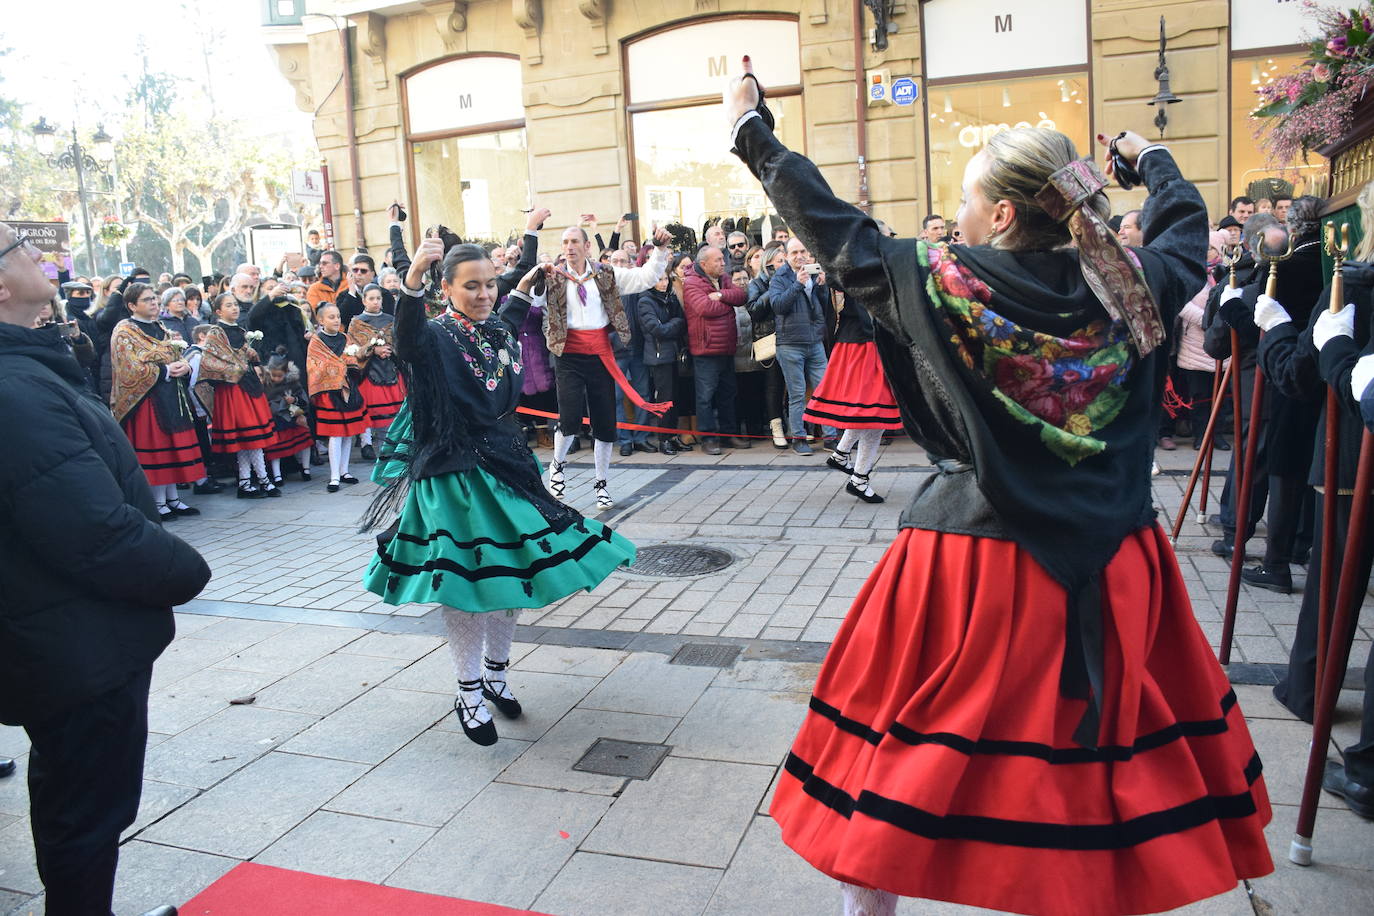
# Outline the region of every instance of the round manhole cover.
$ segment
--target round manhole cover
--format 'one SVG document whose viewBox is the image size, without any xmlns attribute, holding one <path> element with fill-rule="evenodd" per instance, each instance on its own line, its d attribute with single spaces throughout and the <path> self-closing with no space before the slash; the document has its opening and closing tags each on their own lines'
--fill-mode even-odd
<svg viewBox="0 0 1374 916">
<path fill-rule="evenodd" d="M 728 552 L 715 548 L 691 545 L 655 545 L 639 549 L 635 563 L 627 568 L 629 572 L 639 575 L 657 577 L 689 577 L 711 573 L 725 568 L 733 563 L 735 558 Z"/>
</svg>

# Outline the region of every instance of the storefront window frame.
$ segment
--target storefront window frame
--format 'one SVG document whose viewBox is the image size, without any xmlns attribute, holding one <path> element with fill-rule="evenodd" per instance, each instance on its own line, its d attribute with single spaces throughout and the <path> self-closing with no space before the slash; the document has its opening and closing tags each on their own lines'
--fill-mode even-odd
<svg viewBox="0 0 1374 916">
<path fill-rule="evenodd" d="M 1224 199 L 1220 201 L 1223 217 L 1230 202 L 1234 197 L 1245 194 L 1248 181 L 1244 188 L 1236 183 L 1241 176 L 1236 174 L 1234 149 L 1237 141 L 1234 130 L 1235 126 L 1231 119 L 1231 111 L 1235 101 L 1235 84 L 1234 73 L 1236 64 L 1283 56 L 1296 56 L 1304 59 L 1311 49 L 1303 43 L 1236 50 L 1231 46 L 1231 30 L 1227 28 L 1227 56 L 1226 79 L 1227 92 L 1226 153 L 1226 173 L 1227 179 Z M 1329 175 L 1329 163 L 1323 162 L 1327 166 Z M 1326 199 L 1326 193 L 1319 196 Z M 1250 135 L 1249 140 L 1256 142 Z M 1313 193 L 1309 190 L 1303 193 Z"/>
<path fill-rule="evenodd" d="M 1031 79 L 1086 74 L 1089 138 L 1096 137 L 1096 106 L 1093 49 L 1092 0 L 1084 0 L 1083 4 L 1086 21 L 1086 32 L 1085 64 L 1006 71 L 996 71 L 924 80 L 921 111 L 925 166 L 924 184 L 925 206 L 918 219 L 929 213 L 933 195 L 930 125 L 931 101 L 936 90 L 942 87 L 1022 78 Z M 923 3 L 920 14 L 920 48 L 922 61 L 928 59 L 926 50 L 927 36 L 925 8 Z M 1079 149 L 1079 155 L 1093 156 L 1096 151 Z M 949 222 L 955 221 L 956 214 L 940 214 Z"/>
<path fill-rule="evenodd" d="M 411 133 L 409 103 L 406 81 L 424 71 L 460 60 L 475 58 L 500 58 L 520 62 L 520 55 L 504 52 L 479 52 L 457 53 L 426 61 L 399 74 L 405 168 L 410 205 L 408 209 L 411 248 L 418 247 L 424 222 L 422 218 L 423 204 L 418 198 L 413 146 L 418 143 L 514 130 L 525 130 L 528 124 L 525 118 L 479 124 L 461 128 L 415 133 Z M 529 150 L 528 133 L 526 133 L 526 174 L 528 183 L 533 170 Z"/>
<path fill-rule="evenodd" d="M 718 21 L 762 20 L 790 22 L 798 27 L 798 40 L 800 41 L 800 16 L 793 14 L 766 12 L 748 12 L 744 13 L 722 13 L 689 17 L 658 25 L 623 38 L 620 43 L 622 86 L 623 98 L 631 99 L 629 49 L 632 44 L 655 35 L 697 25 Z M 635 114 L 720 104 L 721 96 L 714 94 L 630 104 L 624 105 L 629 201 L 630 212 L 638 212 L 639 188 L 634 140 L 633 118 Z M 777 86 L 765 85 L 768 98 L 801 97 L 801 116 L 805 125 L 806 109 L 802 83 Z M 643 240 L 644 236 L 641 226 L 642 219 L 631 222 L 632 237 Z"/>
</svg>

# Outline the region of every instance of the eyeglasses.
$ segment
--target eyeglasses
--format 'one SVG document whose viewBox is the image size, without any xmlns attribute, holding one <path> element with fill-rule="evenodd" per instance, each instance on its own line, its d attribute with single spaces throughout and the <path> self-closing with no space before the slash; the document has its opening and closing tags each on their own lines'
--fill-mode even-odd
<svg viewBox="0 0 1374 916">
<path fill-rule="evenodd" d="M 747 247 L 747 243 L 732 243 L 727 246 L 731 249 L 742 249 Z"/>
<path fill-rule="evenodd" d="M 370 273 L 371 269 L 364 266 L 356 266 L 351 268 L 351 272 L 356 273 Z"/>
<path fill-rule="evenodd" d="M 18 240 L 0 251 L 0 259 L 2 259 L 11 252 L 17 249 L 22 249 L 25 254 L 36 260 L 41 257 L 41 253 L 37 247 L 27 238 Z"/>
</svg>

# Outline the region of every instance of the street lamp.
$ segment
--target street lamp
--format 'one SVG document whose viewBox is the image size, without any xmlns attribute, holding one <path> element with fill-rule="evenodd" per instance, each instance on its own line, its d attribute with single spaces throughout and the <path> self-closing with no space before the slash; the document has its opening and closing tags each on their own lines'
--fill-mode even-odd
<svg viewBox="0 0 1374 916">
<path fill-rule="evenodd" d="M 80 144 L 76 125 L 72 125 L 72 142 L 67 148 L 58 152 L 56 148 L 57 129 L 40 116 L 39 121 L 31 127 L 37 151 L 44 156 L 50 166 L 75 170 L 78 192 L 82 213 L 84 233 L 87 249 L 89 271 L 93 276 L 97 271 L 94 253 L 95 240 L 91 232 L 85 178 L 86 170 L 103 174 L 114 156 L 113 138 L 104 131 L 103 125 L 99 125 L 89 150 Z"/>
</svg>

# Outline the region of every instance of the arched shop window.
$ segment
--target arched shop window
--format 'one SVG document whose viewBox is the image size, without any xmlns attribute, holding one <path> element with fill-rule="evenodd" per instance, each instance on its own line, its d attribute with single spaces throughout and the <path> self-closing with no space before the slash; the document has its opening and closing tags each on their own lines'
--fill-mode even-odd
<svg viewBox="0 0 1374 916">
<path fill-rule="evenodd" d="M 404 117 L 409 163 L 410 196 L 415 230 L 442 222 L 464 239 L 502 241 L 523 231 L 530 194 L 520 60 L 514 56 L 481 55 L 451 58 L 426 65 L 404 77 Z"/>
<path fill-rule="evenodd" d="M 655 32 L 625 43 L 625 59 L 632 165 L 632 188 L 641 236 L 648 233 L 650 223 L 680 222 L 700 233 L 707 218 L 747 215 L 753 222 L 772 212 L 762 188 L 743 164 L 720 143 L 720 89 L 724 76 L 739 73 L 741 57 L 749 53 L 759 74 L 767 74 L 769 102 L 781 141 L 794 150 L 805 150 L 798 26 L 795 18 L 748 16 L 706 20 Z"/>
<path fill-rule="evenodd" d="M 1248 116 L 1260 104 L 1257 89 L 1298 70 L 1309 52 L 1300 42 L 1303 35 L 1315 27 L 1303 3 L 1274 3 L 1270 0 L 1232 0 L 1231 14 L 1230 119 L 1230 185 L 1227 199 L 1240 195 L 1271 198 L 1279 193 L 1326 195 L 1327 163 L 1317 152 L 1309 153 L 1305 161 L 1274 163 L 1256 138 L 1257 123 Z M 1344 3 L 1322 3 L 1326 6 L 1345 7 Z"/>
<path fill-rule="evenodd" d="M 1087 65 L 1088 56 L 1087 5 L 1083 0 L 1039 0 L 1030 11 L 1025 4 L 1010 4 L 1002 0 L 930 0 L 922 6 L 926 85 L 929 210 L 952 221 L 960 203 L 965 166 L 998 131 L 1020 127 L 1047 127 L 1069 135 L 1082 155 L 1091 153 L 1091 104 Z"/>
</svg>

